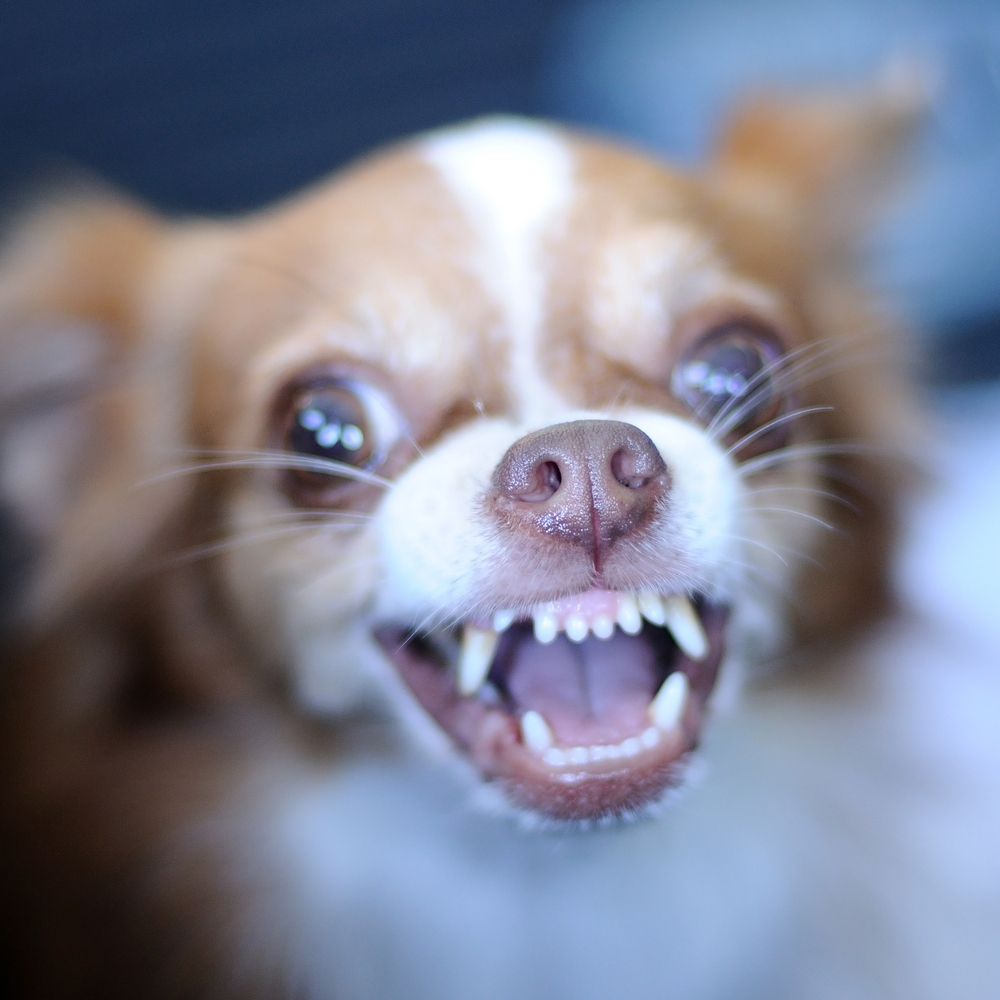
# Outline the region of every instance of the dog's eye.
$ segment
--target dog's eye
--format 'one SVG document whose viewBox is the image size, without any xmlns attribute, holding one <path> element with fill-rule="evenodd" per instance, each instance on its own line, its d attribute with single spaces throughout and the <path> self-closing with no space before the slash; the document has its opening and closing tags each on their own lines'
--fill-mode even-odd
<svg viewBox="0 0 1000 1000">
<path fill-rule="evenodd" d="M 715 425 L 725 439 L 745 435 L 776 417 L 784 404 L 784 395 L 780 387 L 780 362 L 784 349 L 776 336 L 766 329 L 744 321 L 736 321 L 714 328 L 691 347 L 674 369 L 671 388 L 675 396 L 687 404 L 702 422 Z M 777 444 L 769 440 L 763 444 L 771 448 Z"/>
<path fill-rule="evenodd" d="M 288 408 L 284 436 L 284 448 L 295 453 L 365 470 L 373 470 L 382 465 L 400 434 L 399 422 L 391 405 L 381 392 L 360 381 L 345 379 L 304 387 L 295 393 Z M 311 486 L 322 488 L 350 479 L 349 473 L 341 477 L 332 465 L 328 473 L 319 468 L 296 470 L 297 479 Z"/>
</svg>

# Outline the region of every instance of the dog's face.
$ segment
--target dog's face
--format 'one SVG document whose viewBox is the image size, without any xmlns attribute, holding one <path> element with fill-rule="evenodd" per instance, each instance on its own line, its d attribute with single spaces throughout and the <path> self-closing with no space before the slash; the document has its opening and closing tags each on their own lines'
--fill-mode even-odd
<svg viewBox="0 0 1000 1000">
<path fill-rule="evenodd" d="M 741 669 L 776 654 L 796 619 L 838 625 L 875 591 L 885 539 L 827 542 L 833 510 L 826 464 L 836 444 L 892 437 L 888 380 L 872 361 L 843 377 L 845 354 L 865 344 L 857 309 L 817 277 L 839 253 L 802 235 L 797 198 L 815 196 L 801 163 L 783 188 L 763 169 L 688 179 L 626 151 L 520 121 L 489 121 L 432 135 L 383 155 L 287 205 L 234 226 L 185 229 L 157 239 L 139 310 L 161 342 L 182 342 L 183 443 L 205 459 L 183 506 L 207 543 L 223 542 L 210 570 L 222 603 L 257 663 L 289 676 L 302 702 L 342 713 L 373 699 L 389 705 L 423 742 L 462 756 L 520 807 L 557 819 L 594 820 L 636 812 L 679 783 L 709 713 L 735 689 Z M 878 486 L 854 482 L 871 524 L 884 534 L 886 511 Z M 747 211 L 732 192 L 756 184 L 760 196 Z M 831 584 L 816 583 L 818 558 Z"/>
</svg>

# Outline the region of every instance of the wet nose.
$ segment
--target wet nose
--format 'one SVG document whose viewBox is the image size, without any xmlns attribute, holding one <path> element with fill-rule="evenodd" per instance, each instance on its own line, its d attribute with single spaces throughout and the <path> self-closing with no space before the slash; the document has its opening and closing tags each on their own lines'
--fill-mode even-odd
<svg viewBox="0 0 1000 1000">
<path fill-rule="evenodd" d="M 629 423 L 607 420 L 584 420 L 555 425 L 527 435 L 512 445 L 496 468 L 493 479 L 500 512 L 510 528 L 534 532 L 583 546 L 591 555 L 597 567 L 614 540 L 641 529 L 650 520 L 669 487 L 669 472 L 657 448 L 646 434 Z"/>
</svg>

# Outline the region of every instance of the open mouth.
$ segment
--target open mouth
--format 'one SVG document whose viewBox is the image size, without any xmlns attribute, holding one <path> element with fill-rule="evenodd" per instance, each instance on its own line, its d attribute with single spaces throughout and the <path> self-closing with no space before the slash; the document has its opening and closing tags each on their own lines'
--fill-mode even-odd
<svg viewBox="0 0 1000 1000">
<path fill-rule="evenodd" d="M 722 654 L 726 608 L 686 596 L 592 590 L 518 612 L 500 610 L 488 621 L 468 621 L 454 628 L 415 633 L 409 628 L 390 626 L 376 629 L 376 637 L 422 705 L 487 778 L 501 781 L 513 801 L 559 820 L 592 820 L 630 813 L 650 803 L 681 779 L 684 759 L 697 744 L 708 698 L 714 686 Z"/>
</svg>

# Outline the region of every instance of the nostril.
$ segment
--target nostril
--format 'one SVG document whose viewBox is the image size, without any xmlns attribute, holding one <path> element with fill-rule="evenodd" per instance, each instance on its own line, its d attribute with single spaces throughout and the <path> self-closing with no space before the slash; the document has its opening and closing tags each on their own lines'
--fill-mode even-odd
<svg viewBox="0 0 1000 1000">
<path fill-rule="evenodd" d="M 654 476 L 647 474 L 651 470 L 641 468 L 642 465 L 649 465 L 638 460 L 636 455 L 631 449 L 623 448 L 613 453 L 610 460 L 611 472 L 617 482 L 623 486 L 632 489 L 641 489 L 650 483 Z"/>
<path fill-rule="evenodd" d="M 558 490 L 562 482 L 562 473 L 557 462 L 548 460 L 538 464 L 534 471 L 534 481 L 528 489 L 518 492 L 515 498 L 526 502 L 535 503 L 544 502 L 551 498 Z"/>
</svg>

